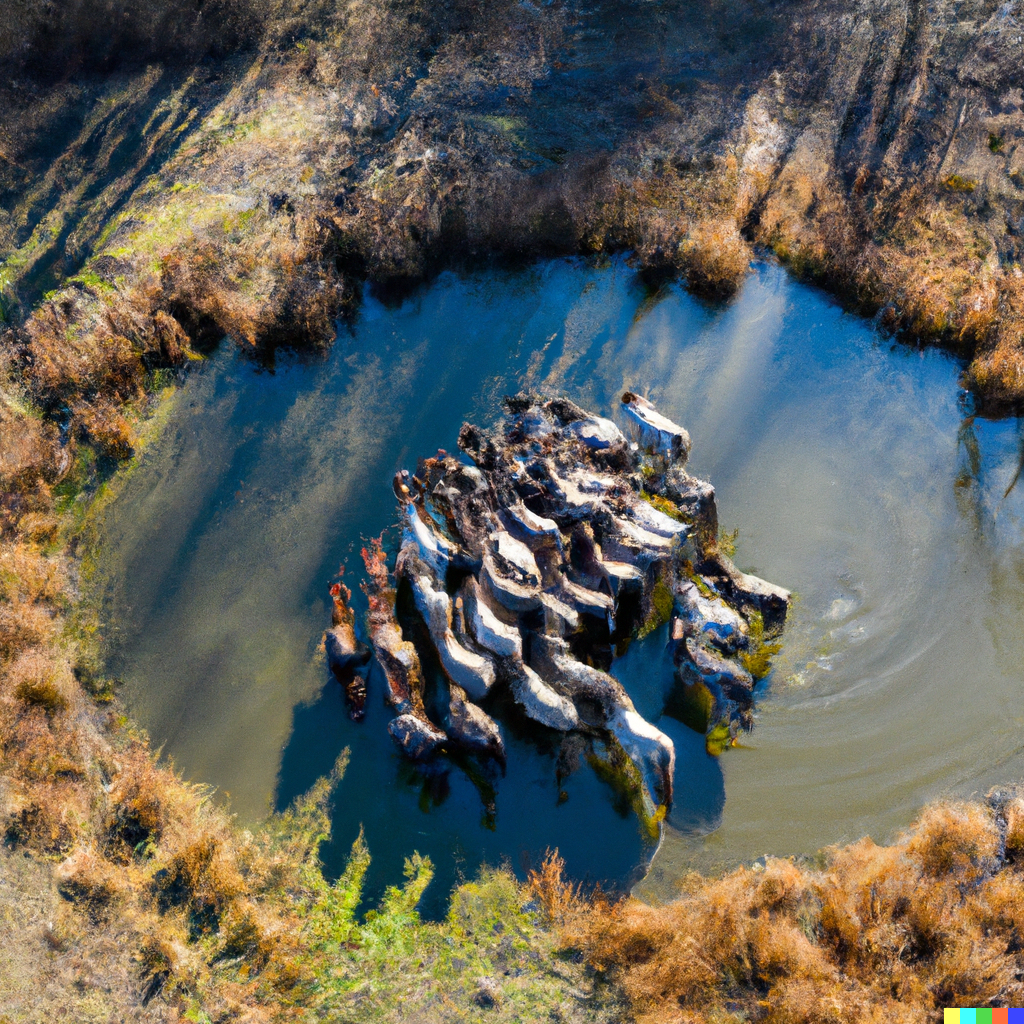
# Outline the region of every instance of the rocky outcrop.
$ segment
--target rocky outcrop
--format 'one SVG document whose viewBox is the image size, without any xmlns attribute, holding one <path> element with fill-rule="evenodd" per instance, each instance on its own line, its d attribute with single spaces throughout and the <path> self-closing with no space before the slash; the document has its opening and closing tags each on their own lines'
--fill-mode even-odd
<svg viewBox="0 0 1024 1024">
<path fill-rule="evenodd" d="M 678 672 L 666 710 L 709 735 L 708 749 L 716 753 L 752 721 L 754 668 L 767 666 L 766 641 L 782 631 L 789 602 L 789 592 L 739 571 L 718 549 L 714 488 L 684 472 L 691 441 L 687 433 L 639 395 L 625 393 L 621 411 L 632 441 L 614 421 L 590 414 L 565 399 L 545 401 L 526 395 L 507 400 L 505 421 L 491 433 L 465 424 L 458 442 L 474 466 L 444 452 L 420 461 L 415 475 L 402 470 L 393 481 L 404 524 L 392 582 L 380 544 L 364 554 L 369 572 L 370 638 L 387 684 L 385 697 L 397 713 L 388 729 L 403 753 L 416 761 L 457 749 L 504 764 L 506 753 L 498 724 L 482 707 L 498 692 L 506 692 L 525 716 L 546 729 L 589 737 L 639 798 L 635 803 L 652 821 L 673 800 L 675 753 L 671 739 L 640 715 L 622 684 L 609 671 L 616 655 L 670 621 L 669 639 Z M 445 693 L 426 702 L 424 665 L 434 665 Z"/>
<path fill-rule="evenodd" d="M 343 686 L 350 717 L 354 721 L 360 721 L 365 715 L 366 685 L 363 668 L 370 659 L 371 652 L 356 636 L 354 615 L 349 605 L 351 593 L 341 582 L 331 586 L 332 610 L 332 626 L 324 635 L 325 650 L 329 667 L 335 679 Z"/>
</svg>

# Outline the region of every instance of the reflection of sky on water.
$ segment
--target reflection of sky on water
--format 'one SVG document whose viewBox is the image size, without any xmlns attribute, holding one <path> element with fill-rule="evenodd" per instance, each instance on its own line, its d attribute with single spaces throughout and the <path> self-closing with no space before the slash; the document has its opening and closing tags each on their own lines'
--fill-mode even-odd
<svg viewBox="0 0 1024 1024">
<path fill-rule="evenodd" d="M 441 862 L 444 888 L 458 863 L 470 874 L 482 858 L 522 864 L 557 844 L 580 876 L 624 879 L 644 852 L 635 824 L 585 765 L 564 784 L 570 800 L 558 804 L 553 751 L 510 726 L 509 777 L 472 782 L 459 770 L 423 786 L 399 765 L 384 734 L 385 710 L 375 698 L 363 725 L 350 724 L 314 650 L 326 620 L 325 586 L 341 562 L 357 572 L 359 542 L 396 518 L 389 483 L 393 470 L 454 442 L 462 420 L 493 421 L 502 395 L 525 387 L 561 392 L 608 413 L 622 389 L 641 390 L 688 427 L 694 441 L 693 470 L 716 484 L 723 527 L 739 528 L 738 563 L 799 592 L 785 646 L 747 745 L 714 762 L 688 730 L 662 718 L 678 746 L 677 802 L 648 886 L 662 894 L 685 866 L 807 850 L 870 832 L 881 838 L 934 794 L 970 792 L 1022 774 L 1020 691 L 1024 675 L 1024 563 L 1019 544 L 1023 486 L 1002 497 L 1020 462 L 1020 424 L 964 421 L 951 358 L 895 346 L 775 268 L 760 268 L 730 305 L 708 309 L 675 286 L 647 296 L 619 260 L 600 268 L 567 261 L 465 281 L 447 275 L 394 310 L 368 299 L 356 325 L 321 363 L 287 362 L 274 374 L 256 372 L 227 347 L 187 385 L 169 426 L 109 514 L 111 647 L 133 711 L 190 777 L 220 785 L 242 816 L 252 818 L 304 788 L 349 744 L 354 755 L 337 801 L 335 863 L 363 821 L 375 860 L 374 886 L 397 879 L 402 857 L 416 847 Z M 654 718 L 670 675 L 659 644 L 634 649 L 616 668 L 644 712 Z M 497 787 L 495 831 L 483 827 L 479 785 Z"/>
</svg>

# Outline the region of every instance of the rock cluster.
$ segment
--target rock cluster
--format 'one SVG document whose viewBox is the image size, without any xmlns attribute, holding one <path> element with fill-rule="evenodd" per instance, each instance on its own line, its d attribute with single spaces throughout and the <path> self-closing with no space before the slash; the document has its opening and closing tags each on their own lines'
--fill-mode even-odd
<svg viewBox="0 0 1024 1024">
<path fill-rule="evenodd" d="M 416 760 L 429 759 L 442 749 L 461 750 L 504 763 L 505 749 L 499 726 L 479 704 L 501 690 L 511 696 L 528 718 L 552 730 L 597 735 L 641 796 L 648 814 L 671 804 L 675 755 L 672 740 L 638 713 L 627 692 L 608 670 L 617 654 L 667 621 L 677 677 L 667 710 L 707 733 L 709 750 L 718 750 L 750 723 L 755 670 L 767 664 L 765 640 L 781 632 L 790 600 L 788 592 L 739 571 L 719 549 L 716 498 L 710 485 L 685 472 L 690 436 L 640 396 L 626 392 L 621 409 L 632 436 L 565 399 L 544 401 L 527 395 L 506 399 L 507 416 L 493 433 L 464 424 L 457 443 L 470 462 L 444 452 L 420 461 L 414 476 L 402 470 L 394 481 L 404 523 L 393 588 L 380 542 L 366 552 L 369 638 L 386 682 L 386 699 L 396 713 L 388 730 L 403 753 Z M 335 593 L 336 623 L 326 639 L 330 664 L 359 708 L 366 687 L 350 682 L 365 661 L 343 599 Z M 447 687 L 443 714 L 429 714 L 424 698 L 424 660 L 439 666 Z M 402 629 L 397 609 L 405 607 L 414 621 Z"/>
</svg>

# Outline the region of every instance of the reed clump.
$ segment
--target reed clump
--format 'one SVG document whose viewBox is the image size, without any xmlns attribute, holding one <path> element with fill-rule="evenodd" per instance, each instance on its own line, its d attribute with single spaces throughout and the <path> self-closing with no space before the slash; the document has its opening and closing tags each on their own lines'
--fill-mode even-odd
<svg viewBox="0 0 1024 1024">
<path fill-rule="evenodd" d="M 827 851 L 821 867 L 768 857 L 762 867 L 740 868 L 714 880 L 693 874 L 684 880 L 678 900 L 655 908 L 635 900 L 583 899 L 562 877 L 558 858 L 550 858 L 528 881 L 567 948 L 581 949 L 597 970 L 622 986 L 639 1021 L 711 1022 L 726 1019 L 808 1023 L 898 1019 L 938 1020 L 943 1006 L 954 1005 L 1006 1005 L 1021 996 L 1021 953 L 1017 936 L 1024 912 L 1024 877 L 1008 846 L 1020 843 L 1020 799 L 995 793 L 987 803 L 933 804 L 895 844 L 882 848 L 869 839 Z"/>
</svg>

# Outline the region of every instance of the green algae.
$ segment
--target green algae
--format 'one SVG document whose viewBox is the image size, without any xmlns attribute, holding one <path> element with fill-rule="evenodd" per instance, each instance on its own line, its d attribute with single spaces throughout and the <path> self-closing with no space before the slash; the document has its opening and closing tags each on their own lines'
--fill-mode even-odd
<svg viewBox="0 0 1024 1024">
<path fill-rule="evenodd" d="M 643 640 L 670 620 L 674 604 L 674 598 L 670 589 L 663 580 L 658 580 L 652 590 L 650 611 L 646 619 L 637 630 L 636 639 Z"/>
<path fill-rule="evenodd" d="M 781 651 L 781 643 L 767 638 L 762 613 L 753 610 L 748 617 L 749 633 L 749 647 L 740 653 L 740 659 L 743 665 L 756 680 L 764 678 L 771 672 L 771 659 Z"/>
<path fill-rule="evenodd" d="M 667 812 L 665 805 L 655 806 L 644 785 L 640 770 L 614 737 L 609 736 L 603 743 L 597 744 L 587 756 L 588 763 L 598 777 L 613 790 L 624 809 L 630 809 L 638 820 L 645 835 L 652 841 L 656 841 L 660 833 L 660 826 Z"/>
</svg>

